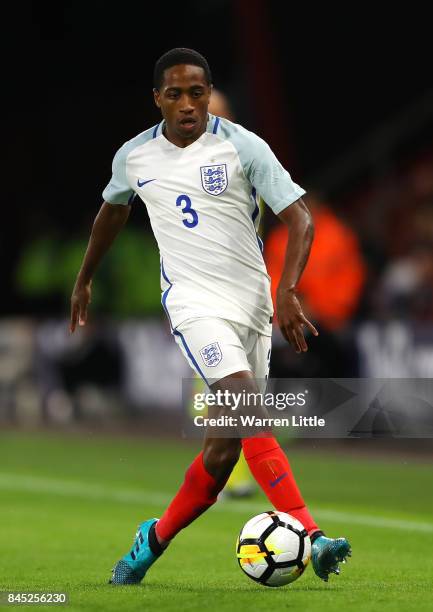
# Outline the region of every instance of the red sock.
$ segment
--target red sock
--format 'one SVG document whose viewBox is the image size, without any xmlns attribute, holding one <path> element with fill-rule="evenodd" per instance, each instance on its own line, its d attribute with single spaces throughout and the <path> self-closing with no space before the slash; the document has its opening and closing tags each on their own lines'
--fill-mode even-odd
<svg viewBox="0 0 433 612">
<path fill-rule="evenodd" d="M 245 458 L 254 477 L 276 510 L 287 512 L 299 520 L 305 527 L 310 535 L 319 529 L 308 510 L 300 493 L 286 456 L 276 440 L 271 434 L 265 437 L 255 437 L 243 439 L 242 444 Z"/>
<path fill-rule="evenodd" d="M 184 482 L 176 495 L 162 516 L 158 521 L 155 528 L 158 537 L 166 541 L 170 540 L 182 529 L 188 525 L 215 503 L 218 494 L 224 486 L 226 481 L 218 483 L 206 470 L 203 464 L 203 451 L 195 459 L 186 472 Z"/>
</svg>

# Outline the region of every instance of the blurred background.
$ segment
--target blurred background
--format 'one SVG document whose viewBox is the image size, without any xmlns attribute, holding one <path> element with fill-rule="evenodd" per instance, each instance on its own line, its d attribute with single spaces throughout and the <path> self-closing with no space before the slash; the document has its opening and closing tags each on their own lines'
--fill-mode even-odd
<svg viewBox="0 0 433 612">
<path fill-rule="evenodd" d="M 7 162 L 7 191 L 1 232 L 2 298 L 0 305 L 0 421 L 4 427 L 74 427 L 84 423 L 96 429 L 131 423 L 158 428 L 155 416 L 178 415 L 181 379 L 191 374 L 172 338 L 160 304 L 159 256 L 143 203 L 136 197 L 129 222 L 96 275 L 88 327 L 68 336 L 69 299 L 93 221 L 101 203 L 101 193 L 110 178 L 112 157 L 122 143 L 160 120 L 152 98 L 153 63 L 165 51 L 176 46 L 192 47 L 207 56 L 216 88 L 226 97 L 227 113 L 266 140 L 295 180 L 308 191 L 306 199 L 315 219 L 316 237 L 311 257 L 299 288 L 305 311 L 321 331 L 318 339 L 309 338 L 310 352 L 298 357 L 283 341 L 276 325 L 270 375 L 281 377 L 318 377 L 431 378 L 433 373 L 433 80 L 429 57 L 427 25 L 421 15 L 393 14 L 387 22 L 367 14 L 298 16 L 287 3 L 256 0 L 185 1 L 180 5 L 134 3 L 112 4 L 100 0 L 92 2 L 34 3 L 31 14 L 23 15 L 23 29 L 11 35 L 27 59 L 26 77 L 11 63 L 17 95 L 6 130 L 12 142 Z M 265 260 L 276 288 L 288 233 L 265 206 L 262 224 Z"/>
</svg>

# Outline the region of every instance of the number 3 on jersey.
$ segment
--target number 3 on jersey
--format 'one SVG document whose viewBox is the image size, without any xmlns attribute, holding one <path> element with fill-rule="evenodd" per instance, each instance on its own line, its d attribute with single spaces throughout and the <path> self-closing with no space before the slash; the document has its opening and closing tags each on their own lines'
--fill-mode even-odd
<svg viewBox="0 0 433 612">
<path fill-rule="evenodd" d="M 179 195 L 176 201 L 176 206 L 182 206 L 183 202 L 185 205 L 182 209 L 182 213 L 185 215 L 189 215 L 192 217 L 183 219 L 183 223 L 187 228 L 191 228 L 195 227 L 198 223 L 198 215 L 196 211 L 191 206 L 191 199 L 186 195 Z"/>
</svg>

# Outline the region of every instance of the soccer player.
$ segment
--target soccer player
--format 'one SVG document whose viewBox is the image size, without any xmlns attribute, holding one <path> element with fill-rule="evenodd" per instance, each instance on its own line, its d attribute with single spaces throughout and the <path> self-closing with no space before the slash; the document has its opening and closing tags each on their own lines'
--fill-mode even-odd
<svg viewBox="0 0 433 612">
<path fill-rule="evenodd" d="M 211 73 L 206 59 L 196 51 L 178 48 L 167 52 L 156 62 L 154 73 L 154 99 L 162 114 L 162 121 L 124 144 L 114 156 L 112 178 L 103 193 L 104 202 L 94 222 L 87 250 L 72 293 L 70 331 L 86 323 L 93 276 L 99 262 L 128 218 L 132 199 L 137 193 L 145 203 L 161 255 L 162 300 L 175 340 L 191 366 L 214 391 L 237 393 L 240 387 L 248 393 L 258 393 L 258 382 L 267 378 L 271 345 L 272 304 L 270 286 L 257 234 L 258 214 L 257 198 L 259 193 L 277 216 L 289 226 L 291 238 L 288 244 L 277 300 L 278 321 L 284 336 L 298 353 L 307 350 L 304 328 L 317 335 L 317 330 L 304 315 L 296 295 L 296 286 L 307 260 L 313 236 L 311 217 L 302 199 L 304 190 L 294 182 L 264 141 L 241 126 L 207 113 L 212 84 Z M 298 488 L 286 456 L 270 431 L 245 437 L 222 438 L 209 431 L 205 437 L 203 449 L 188 468 L 182 485 L 160 519 L 150 519 L 139 525 L 133 546 L 115 565 L 111 579 L 114 584 L 137 584 L 178 533 L 214 504 L 242 450 L 252 473 L 274 508 L 292 514 L 305 526 L 312 540 L 312 562 L 315 573 L 325 581 L 331 572 L 339 573 L 338 563 L 351 553 L 346 538 L 328 539 L 317 525 L 308 510 Z M 215 417 L 226 408 L 216 407 Z"/>
</svg>

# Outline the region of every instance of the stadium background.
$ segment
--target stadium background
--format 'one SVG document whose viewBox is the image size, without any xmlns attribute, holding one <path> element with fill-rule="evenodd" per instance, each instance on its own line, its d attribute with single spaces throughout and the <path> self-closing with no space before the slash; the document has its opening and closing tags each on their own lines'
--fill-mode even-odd
<svg viewBox="0 0 433 612">
<path fill-rule="evenodd" d="M 70 338 L 67 331 L 70 294 L 103 189 L 110 178 L 112 154 L 126 140 L 159 120 L 151 96 L 153 63 L 161 53 L 176 45 L 199 49 L 209 60 L 216 86 L 229 97 L 237 121 L 265 138 L 295 179 L 309 191 L 307 202 L 322 212 L 323 242 L 316 260 L 329 263 L 321 288 L 313 279 L 303 290 L 307 310 L 322 331 L 320 341 L 311 340 L 309 356 L 297 357 L 275 337 L 272 371 L 277 376 L 432 378 L 433 368 L 433 95 L 426 20 L 418 13 L 371 19 L 365 14 L 297 16 L 286 3 L 254 0 L 186 1 L 181 5 L 95 2 L 34 3 L 31 13 L 23 13 L 22 28 L 9 32 L 27 60 L 25 84 L 15 56 L 8 60 L 16 97 L 4 133 L 10 138 L 0 251 L 3 269 L 0 314 L 0 417 L 3 455 L 0 487 L 9 494 L 10 508 L 34 503 L 32 488 L 54 496 L 55 484 L 83 474 L 92 443 L 112 449 L 89 457 L 95 479 L 103 483 L 105 472 L 96 462 L 128 455 L 123 437 L 139 436 L 131 445 L 135 459 L 145 461 L 159 438 L 162 453 L 180 463 L 173 476 L 168 466 L 161 468 L 174 492 L 191 449 L 179 440 L 180 380 L 190 372 L 171 337 L 160 304 L 158 255 L 144 206 L 136 201 L 128 224 L 97 274 L 89 325 Z M 420 520 L 419 537 L 431 537 L 431 498 L 422 501 L 431 472 L 432 440 L 399 440 L 388 439 L 291 442 L 295 464 L 311 481 L 301 483 L 319 507 L 332 505 L 321 486 L 315 461 L 333 469 L 337 481 L 358 473 L 359 489 L 348 492 L 347 513 L 366 504 L 369 516 L 377 511 L 388 521 Z M 278 254 L 272 251 L 272 237 L 279 227 L 268 210 L 262 226 L 266 257 L 278 268 Z M 339 310 L 329 312 L 327 306 L 340 286 L 346 287 Z M 67 466 L 67 447 L 79 454 L 74 475 Z M 375 484 L 368 481 L 370 467 L 383 477 Z M 326 239 L 329 228 L 335 230 L 341 246 Z M 409 505 L 407 490 L 420 501 L 416 508 Z M 337 471 L 342 459 L 352 467 L 347 473 Z M 8 530 L 20 531 L 10 512 Z M 26 585 L 12 574 L 7 585 Z M 387 491 L 388 501 L 381 498 L 379 488 Z M 137 491 L 142 480 L 134 474 Z"/>
</svg>

